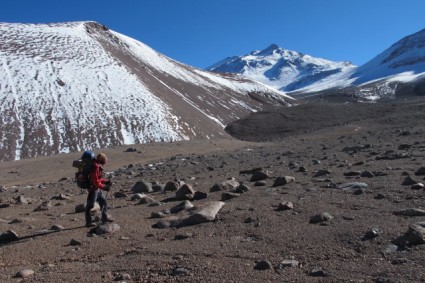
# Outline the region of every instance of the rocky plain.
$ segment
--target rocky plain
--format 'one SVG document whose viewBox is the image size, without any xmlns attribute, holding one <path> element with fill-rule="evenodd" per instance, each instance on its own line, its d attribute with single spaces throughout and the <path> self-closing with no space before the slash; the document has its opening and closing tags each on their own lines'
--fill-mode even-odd
<svg viewBox="0 0 425 283">
<path fill-rule="evenodd" d="M 424 282 L 425 222 L 425 193 L 424 189 L 425 163 L 425 101 L 419 97 L 380 103 L 309 103 L 287 108 L 271 109 L 248 117 L 228 126 L 229 137 L 218 140 L 200 140 L 128 146 L 94 150 L 107 153 L 106 175 L 111 177 L 114 184 L 108 195 L 108 211 L 114 222 L 87 229 L 84 225 L 84 205 L 87 193 L 77 187 L 73 179 L 75 171 L 70 164 L 81 156 L 81 152 L 0 163 L 0 282 L 303 282 Z M 98 211 L 93 210 L 93 217 L 98 219 Z"/>
</svg>

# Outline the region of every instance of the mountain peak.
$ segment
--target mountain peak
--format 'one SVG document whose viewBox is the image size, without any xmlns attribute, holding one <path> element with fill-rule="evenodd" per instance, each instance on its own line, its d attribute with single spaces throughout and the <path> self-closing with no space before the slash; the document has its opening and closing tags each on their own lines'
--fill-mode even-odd
<svg viewBox="0 0 425 283">
<path fill-rule="evenodd" d="M 259 51 L 255 52 L 254 51 L 255 55 L 265 56 L 273 54 L 276 51 L 282 49 L 276 44 L 272 44 L 265 48 L 266 49 Z"/>
<path fill-rule="evenodd" d="M 334 62 L 324 59 L 312 57 L 299 52 L 285 49 L 280 47 L 276 44 L 272 44 L 263 50 L 259 51 L 254 51 L 246 55 L 220 61 L 219 63 L 213 64 L 214 68 L 208 69 L 215 72 L 232 73 L 237 73 L 283 91 L 293 91 L 309 85 L 321 80 L 328 76 L 339 73 L 354 66 L 345 62 Z"/>
</svg>

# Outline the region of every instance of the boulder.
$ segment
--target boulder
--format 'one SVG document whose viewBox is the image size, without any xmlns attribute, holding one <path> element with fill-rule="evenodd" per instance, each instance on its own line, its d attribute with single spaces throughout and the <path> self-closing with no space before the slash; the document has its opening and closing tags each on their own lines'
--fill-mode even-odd
<svg viewBox="0 0 425 283">
<path fill-rule="evenodd" d="M 0 234 L 0 243 L 5 242 L 10 242 L 14 241 L 19 240 L 19 236 L 18 235 L 15 231 L 11 230 L 8 230 L 8 231 L 2 234 Z"/>
<path fill-rule="evenodd" d="M 420 176 L 425 175 L 425 167 L 422 167 L 418 169 L 415 173 L 416 176 Z"/>
<path fill-rule="evenodd" d="M 292 210 L 294 208 L 294 204 L 291 202 L 282 202 L 280 203 L 279 204 L 277 210 L 281 211 L 284 210 Z"/>
<path fill-rule="evenodd" d="M 133 186 L 132 191 L 134 193 L 149 193 L 153 192 L 153 189 L 151 183 L 143 181 L 139 181 Z"/>
<path fill-rule="evenodd" d="M 241 195 L 237 193 L 228 192 L 224 192 L 221 197 L 221 200 L 224 201 L 229 200 L 233 198 L 239 197 Z"/>
<path fill-rule="evenodd" d="M 367 188 L 368 186 L 368 184 L 361 182 L 352 182 L 348 183 L 345 183 L 338 186 L 339 189 L 346 190 L 363 190 Z"/>
<path fill-rule="evenodd" d="M 178 182 L 174 181 L 170 181 L 168 182 L 167 182 L 164 188 L 165 193 L 167 191 L 176 191 L 180 188 L 180 184 Z"/>
<path fill-rule="evenodd" d="M 33 270 L 29 269 L 25 269 L 21 270 L 15 274 L 15 277 L 18 278 L 27 278 L 34 274 L 35 272 Z"/>
<path fill-rule="evenodd" d="M 419 225 L 414 224 L 409 227 L 409 228 L 407 232 L 393 241 L 393 243 L 399 246 L 405 247 L 406 246 L 410 246 L 414 245 L 425 244 L 425 228 Z"/>
<path fill-rule="evenodd" d="M 327 212 L 323 212 L 323 213 L 318 214 L 311 217 L 309 222 L 313 224 L 320 223 L 327 221 L 332 220 L 334 217 Z"/>
<path fill-rule="evenodd" d="M 192 208 L 195 206 L 188 200 L 186 200 L 182 202 L 175 206 L 170 209 L 170 213 L 174 213 L 173 214 L 180 212 L 184 210 L 187 210 Z"/>
<path fill-rule="evenodd" d="M 195 192 L 191 185 L 187 184 L 185 184 L 179 188 L 176 192 L 175 199 L 178 200 L 191 200 L 194 198 Z"/>
<path fill-rule="evenodd" d="M 170 228 L 190 226 L 212 221 L 215 219 L 216 215 L 222 207 L 224 203 L 220 201 L 212 201 L 214 202 L 209 202 L 197 207 L 192 208 L 181 216 L 174 215 L 165 219 L 159 221 L 152 227 L 161 229 Z"/>
<path fill-rule="evenodd" d="M 273 185 L 273 187 L 286 185 L 286 184 L 290 183 L 295 182 L 295 178 L 290 176 L 284 176 L 282 177 L 277 177 L 274 182 Z"/>
<path fill-rule="evenodd" d="M 214 201 L 207 204 L 206 204 L 198 210 L 194 210 L 191 214 L 191 215 L 184 219 L 182 219 L 181 223 L 179 223 L 178 227 L 190 226 L 199 224 L 212 221 L 214 220 L 217 214 L 223 206 L 225 202 L 218 201 Z"/>
<path fill-rule="evenodd" d="M 266 179 L 270 177 L 269 176 L 267 172 L 261 171 L 254 171 L 252 175 L 250 181 L 251 182 L 261 181 Z"/>
<path fill-rule="evenodd" d="M 105 223 L 96 227 L 95 233 L 98 235 L 105 234 L 114 233 L 120 230 L 121 228 L 118 224 L 114 223 Z"/>
<path fill-rule="evenodd" d="M 405 216 L 410 216 L 408 217 L 417 216 L 425 216 L 425 211 L 421 209 L 413 208 L 408 208 L 399 210 L 393 212 L 394 215 Z"/>
</svg>

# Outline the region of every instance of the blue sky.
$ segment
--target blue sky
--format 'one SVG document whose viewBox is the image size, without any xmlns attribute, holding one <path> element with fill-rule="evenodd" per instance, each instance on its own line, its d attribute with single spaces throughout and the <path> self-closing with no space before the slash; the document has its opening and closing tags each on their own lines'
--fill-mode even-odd
<svg viewBox="0 0 425 283">
<path fill-rule="evenodd" d="M 284 48 L 335 61 L 350 61 L 357 65 L 365 63 L 400 39 L 425 28 L 425 0 L 247 0 L 85 0 L 0 0 L 0 22 L 39 23 L 92 20 L 104 24 L 113 30 L 134 38 L 148 45 L 159 52 L 184 63 L 201 68 L 207 67 L 229 56 L 246 54 L 254 50 L 261 50 L 274 43 Z"/>
</svg>

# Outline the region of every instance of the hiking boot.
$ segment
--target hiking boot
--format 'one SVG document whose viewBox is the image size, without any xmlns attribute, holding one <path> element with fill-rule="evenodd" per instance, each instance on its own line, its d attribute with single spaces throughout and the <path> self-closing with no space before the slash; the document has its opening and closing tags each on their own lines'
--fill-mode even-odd
<svg viewBox="0 0 425 283">
<path fill-rule="evenodd" d="M 86 223 L 86 225 L 84 226 L 88 227 L 93 228 L 91 227 L 96 227 L 97 226 L 96 223 Z"/>
</svg>

